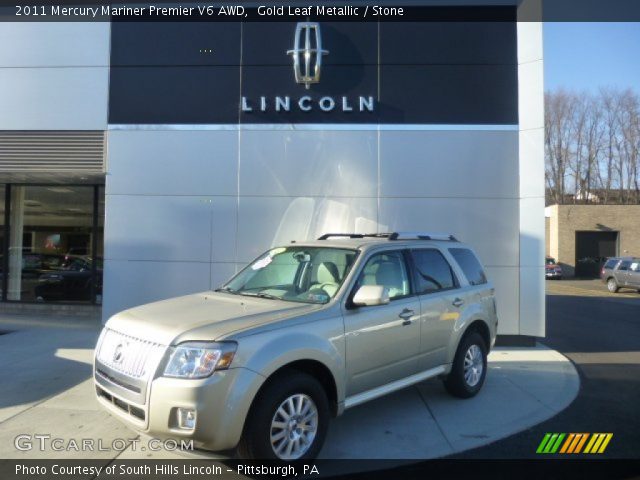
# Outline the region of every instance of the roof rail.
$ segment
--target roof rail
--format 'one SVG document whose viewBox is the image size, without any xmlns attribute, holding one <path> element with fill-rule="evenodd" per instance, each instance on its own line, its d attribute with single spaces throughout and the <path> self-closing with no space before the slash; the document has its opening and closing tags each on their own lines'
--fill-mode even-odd
<svg viewBox="0 0 640 480">
<path fill-rule="evenodd" d="M 326 240 L 330 238 L 336 237 L 341 238 L 350 238 L 354 239 L 359 238 L 387 238 L 392 234 L 384 233 L 363 233 L 365 234 L 357 233 L 327 233 L 329 234 L 324 234 L 317 239 L 320 240 Z"/>
<path fill-rule="evenodd" d="M 458 242 L 458 239 L 454 235 L 446 233 L 439 233 L 417 232 L 394 232 L 390 235 L 389 240 L 432 240 L 449 241 Z"/>
<path fill-rule="evenodd" d="M 391 241 L 400 240 L 437 240 L 458 242 L 457 238 L 451 234 L 441 233 L 409 232 L 391 232 L 387 233 L 331 233 L 325 234 L 319 237 L 318 240 L 325 240 L 336 237 L 339 238 L 349 238 L 353 239 L 362 238 L 385 238 Z"/>
</svg>

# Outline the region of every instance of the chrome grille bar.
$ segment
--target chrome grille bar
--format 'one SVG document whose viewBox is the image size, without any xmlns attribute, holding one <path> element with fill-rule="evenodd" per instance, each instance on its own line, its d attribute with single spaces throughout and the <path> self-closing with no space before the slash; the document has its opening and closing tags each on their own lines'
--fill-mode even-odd
<svg viewBox="0 0 640 480">
<path fill-rule="evenodd" d="M 105 329 L 102 338 L 97 356 L 99 362 L 116 371 L 132 378 L 141 379 L 153 374 L 164 353 L 166 346 L 120 333 L 109 329 Z"/>
</svg>

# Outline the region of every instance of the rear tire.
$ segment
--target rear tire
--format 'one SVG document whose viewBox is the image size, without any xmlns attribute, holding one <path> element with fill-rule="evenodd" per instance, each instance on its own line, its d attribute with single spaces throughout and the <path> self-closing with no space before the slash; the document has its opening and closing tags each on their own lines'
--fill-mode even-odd
<svg viewBox="0 0 640 480">
<path fill-rule="evenodd" d="M 619 286 L 618 286 L 616 281 L 615 278 L 609 278 L 607 281 L 607 287 L 610 293 L 617 293 L 619 290 Z"/>
<path fill-rule="evenodd" d="M 487 366 L 487 348 L 483 339 L 479 333 L 474 332 L 465 335 L 459 345 L 455 355 L 451 371 L 444 381 L 444 385 L 447 391 L 452 395 L 461 398 L 470 398 L 476 395 L 482 387 L 486 376 Z"/>
<path fill-rule="evenodd" d="M 246 421 L 242 438 L 238 448 L 238 456 L 247 459 L 271 459 L 287 461 L 312 459 L 316 457 L 323 445 L 330 417 L 329 403 L 323 387 L 314 377 L 304 373 L 293 371 L 286 371 L 272 379 L 257 396 Z"/>
</svg>

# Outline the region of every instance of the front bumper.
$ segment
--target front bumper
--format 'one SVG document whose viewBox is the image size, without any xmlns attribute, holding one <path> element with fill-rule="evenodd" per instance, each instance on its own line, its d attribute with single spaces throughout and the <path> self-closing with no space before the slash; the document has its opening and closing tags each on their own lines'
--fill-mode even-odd
<svg viewBox="0 0 640 480">
<path fill-rule="evenodd" d="M 99 403 L 111 413 L 134 430 L 159 439 L 193 440 L 196 448 L 211 450 L 227 450 L 235 447 L 240 440 L 245 420 L 252 402 L 264 380 L 262 376 L 250 370 L 242 368 L 234 368 L 227 370 L 219 371 L 204 379 L 182 379 L 159 377 L 152 380 L 147 388 L 144 403 L 132 401 L 130 396 L 123 395 L 123 387 L 96 372 L 94 378 Z M 186 430 L 178 427 L 177 416 L 177 408 L 188 408 L 196 411 L 196 424 L 194 430 Z"/>
</svg>

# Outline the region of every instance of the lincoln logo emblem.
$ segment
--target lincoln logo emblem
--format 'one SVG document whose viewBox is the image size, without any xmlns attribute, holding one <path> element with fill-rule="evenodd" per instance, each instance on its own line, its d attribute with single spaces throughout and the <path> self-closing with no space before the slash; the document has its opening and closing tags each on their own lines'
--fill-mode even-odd
<svg viewBox="0 0 640 480">
<path fill-rule="evenodd" d="M 119 344 L 118 344 L 114 351 L 113 360 L 114 363 L 121 363 L 123 358 L 123 349 L 124 345 L 121 343 Z"/>
<path fill-rule="evenodd" d="M 318 22 L 299 22 L 296 27 L 295 33 L 294 46 L 293 50 L 288 50 L 287 54 L 293 56 L 293 65 L 296 83 L 303 83 L 308 90 L 311 84 L 318 83 L 320 79 L 322 61 L 322 57 L 328 54 L 328 51 L 322 49 L 320 26 Z"/>
</svg>

